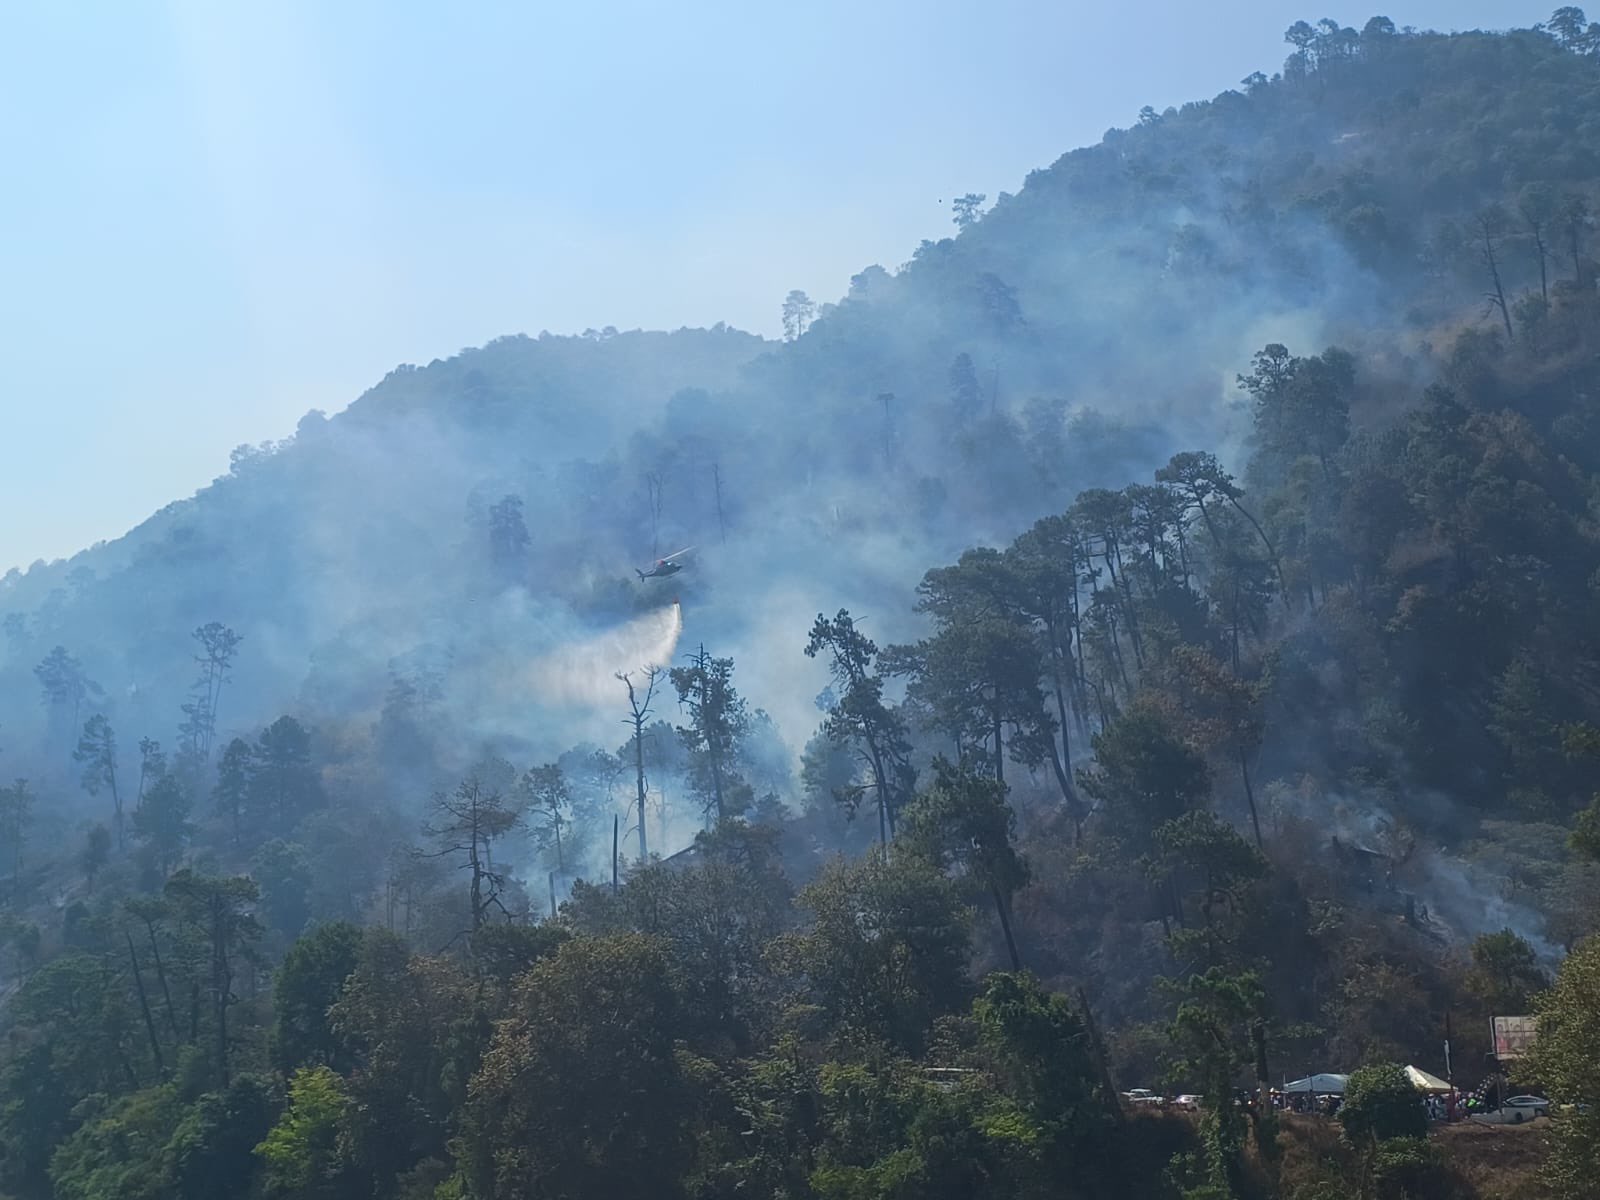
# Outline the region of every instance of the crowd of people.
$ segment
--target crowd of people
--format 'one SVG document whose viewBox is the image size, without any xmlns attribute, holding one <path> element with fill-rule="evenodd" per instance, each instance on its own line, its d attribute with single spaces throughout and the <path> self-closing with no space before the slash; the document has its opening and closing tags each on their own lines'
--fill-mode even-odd
<svg viewBox="0 0 1600 1200">
<path fill-rule="evenodd" d="M 1269 1101 L 1273 1109 L 1297 1113 L 1335 1117 L 1342 1102 L 1342 1096 L 1337 1094 L 1321 1094 L 1302 1092 L 1287 1093 L 1274 1089 L 1269 1094 Z"/>
<path fill-rule="evenodd" d="M 1474 1112 L 1493 1111 L 1500 1106 L 1499 1090 L 1491 1079 L 1470 1094 L 1454 1089 L 1446 1093 L 1419 1094 L 1418 1098 L 1431 1122 L 1448 1123 L 1464 1120 Z M 1333 1118 L 1337 1117 L 1344 1097 L 1337 1093 L 1287 1092 L 1273 1088 L 1268 1094 L 1268 1102 L 1276 1111 Z M 1260 1092 L 1240 1091 L 1239 1098 L 1240 1107 L 1251 1109 L 1259 1102 Z"/>
</svg>

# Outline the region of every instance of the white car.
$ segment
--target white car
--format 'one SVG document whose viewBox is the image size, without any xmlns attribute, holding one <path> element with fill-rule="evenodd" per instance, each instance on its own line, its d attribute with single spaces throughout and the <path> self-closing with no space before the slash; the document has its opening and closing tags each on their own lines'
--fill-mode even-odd
<svg viewBox="0 0 1600 1200">
<path fill-rule="evenodd" d="M 1133 1089 L 1122 1094 L 1124 1100 L 1128 1105 L 1137 1107 L 1144 1106 L 1160 1106 L 1164 1103 L 1164 1099 L 1161 1095 L 1147 1089 Z"/>
<path fill-rule="evenodd" d="M 1183 1094 L 1176 1097 L 1174 1101 L 1174 1107 L 1184 1111 L 1196 1111 L 1200 1108 L 1203 1098 L 1202 1096 L 1193 1094 Z"/>
<path fill-rule="evenodd" d="M 1511 1097 L 1503 1102 L 1502 1109 L 1523 1112 L 1530 1118 L 1537 1116 L 1549 1116 L 1550 1102 L 1545 1098 L 1530 1094 Z"/>
<path fill-rule="evenodd" d="M 1532 1095 L 1520 1095 L 1506 1099 L 1498 1110 L 1471 1114 L 1470 1119 L 1476 1123 L 1493 1125 L 1525 1123 L 1549 1114 L 1549 1101 L 1544 1098 Z"/>
</svg>

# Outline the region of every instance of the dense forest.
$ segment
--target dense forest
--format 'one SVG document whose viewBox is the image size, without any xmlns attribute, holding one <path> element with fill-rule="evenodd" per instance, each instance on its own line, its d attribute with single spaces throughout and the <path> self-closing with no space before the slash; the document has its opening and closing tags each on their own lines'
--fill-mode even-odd
<svg viewBox="0 0 1600 1200">
<path fill-rule="evenodd" d="M 228 473 L 120 539 L 0 581 L 0 1115 L 0 1194 L 26 1200 L 267 1197 L 478 1198 L 1261 1198 L 1590 1196 L 1600 1152 L 1600 600 L 1600 25 L 1565 7 L 1537 30 L 1454 34 L 1297 22 L 1282 70 L 1121 129 L 1031 175 L 1018 194 L 957 200 L 952 237 L 922 244 L 896 272 L 868 266 L 835 304 L 788 295 L 781 343 L 726 329 L 515 336 L 389 377 L 333 418 L 311 412 L 284 442 L 236 450 Z M 1517 1077 L 1565 1105 L 1524 1188 L 1466 1171 L 1397 1104 L 1390 1064 L 1416 1064 L 1471 1085 L 1488 1070 L 1489 1016 L 1534 1013 L 1541 1036 Z M 1361 1067 L 1335 1132 L 1233 1102 L 1238 1089 Z M 1194 1116 L 1126 1112 L 1117 1092 L 1139 1086 L 1200 1094 Z M 688 546 L 681 574 L 647 580 L 634 569 Z"/>
</svg>

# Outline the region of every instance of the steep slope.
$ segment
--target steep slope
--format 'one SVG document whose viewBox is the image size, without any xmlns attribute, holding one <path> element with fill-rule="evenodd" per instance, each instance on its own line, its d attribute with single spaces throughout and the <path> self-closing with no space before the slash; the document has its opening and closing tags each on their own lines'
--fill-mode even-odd
<svg viewBox="0 0 1600 1200">
<path fill-rule="evenodd" d="M 267 451 L 239 453 L 230 474 L 116 542 L 3 581 L 0 609 L 13 615 L 1 674 L 12 746 L 33 744 L 40 724 L 31 667 L 59 643 L 104 687 L 114 721 L 129 732 L 170 730 L 190 674 L 188 630 L 219 619 L 246 638 L 228 698 L 229 729 L 247 730 L 288 705 L 313 718 L 376 710 L 392 675 L 431 665 L 453 704 L 493 697 L 464 727 L 463 753 L 491 733 L 556 748 L 530 724 L 539 698 L 507 666 L 660 600 L 664 592 L 628 586 L 631 565 L 694 542 L 702 557 L 682 583 L 694 635 L 740 655 L 753 697 L 781 711 L 792 740 L 806 737 L 808 716 L 758 676 L 793 672 L 806 615 L 842 602 L 898 614 L 922 568 L 975 541 L 999 540 L 1081 489 L 1143 475 L 1181 445 L 1216 445 L 1235 458 L 1242 434 L 1232 377 L 1266 340 L 1309 352 L 1339 340 L 1392 378 L 1423 383 L 1435 368 L 1414 337 L 1482 291 L 1468 233 L 1451 223 L 1533 181 L 1592 186 L 1600 164 L 1594 65 L 1540 34 L 1398 35 L 1380 26 L 1296 52 L 1282 76 L 1144 120 L 1035 174 L 958 237 L 924 245 L 897 274 L 869 267 L 797 342 L 773 348 L 731 331 L 502 340 L 421 369 L 401 368 L 337 417 L 308 416 L 295 435 Z M 532 539 L 509 577 L 490 565 L 489 507 L 517 495 Z M 1506 249 L 1506 286 L 1524 286 L 1537 267 L 1521 246 Z"/>
<path fill-rule="evenodd" d="M 1420 35 L 1297 25 L 1285 72 L 1078 150 L 893 274 L 870 267 L 794 341 L 776 346 L 726 329 L 505 340 L 390 377 L 336 418 L 313 414 L 282 445 L 238 453 L 228 475 L 115 543 L 4 580 L 3 777 L 0 849 L 0 1187 L 9 1195 L 732 1196 L 1244 1196 L 1589 1194 L 1600 1147 L 1593 1123 L 1563 1116 L 1517 1146 L 1427 1128 L 1400 1063 L 1448 1072 L 1470 1088 L 1489 1068 L 1489 1016 L 1530 1012 L 1561 969 L 1530 1068 L 1558 1102 L 1593 1109 L 1600 875 L 1600 287 L 1594 252 L 1600 31 L 1564 9 L 1567 35 Z M 1344 1127 L 1234 1104 L 1237 1088 L 1358 1065 Z M 1121 1118 L 1113 1089 L 1140 1084 L 1201 1095 L 1200 1113 Z M 688 572 L 644 583 L 629 568 L 693 542 Z M 612 672 L 671 657 L 678 671 L 655 687 Z"/>
</svg>

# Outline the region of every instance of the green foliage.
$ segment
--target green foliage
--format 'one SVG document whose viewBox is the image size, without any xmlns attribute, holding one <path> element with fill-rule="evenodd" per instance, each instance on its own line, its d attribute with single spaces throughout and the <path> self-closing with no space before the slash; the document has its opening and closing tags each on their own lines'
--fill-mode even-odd
<svg viewBox="0 0 1600 1200">
<path fill-rule="evenodd" d="M 1351 1073 L 1338 1115 L 1346 1137 L 1360 1146 L 1396 1139 L 1424 1138 L 1427 1132 L 1427 1120 L 1420 1096 L 1401 1066 L 1392 1063 L 1361 1067 Z"/>
<path fill-rule="evenodd" d="M 1372 1166 L 1374 1194 L 1378 1200 L 1447 1200 L 1454 1190 L 1452 1183 L 1445 1175 L 1443 1159 L 1437 1148 L 1421 1135 L 1404 1135 L 1382 1140 L 1375 1149 Z"/>
<path fill-rule="evenodd" d="M 883 702 L 883 676 L 877 672 L 878 646 L 859 631 L 851 614 L 842 608 L 832 620 L 818 614 L 805 647 L 805 656 L 813 658 L 827 651 L 831 677 L 838 694 L 828 708 L 823 730 L 830 742 L 855 749 L 865 758 L 871 775 L 865 784 L 853 782 L 835 793 L 852 815 L 869 792 L 878 811 L 880 840 L 885 842 L 897 814 L 910 797 L 914 784 L 904 719 Z"/>
<path fill-rule="evenodd" d="M 342 1168 L 339 1152 L 339 1128 L 348 1100 L 338 1075 L 326 1066 L 297 1069 L 289 1080 L 287 1108 L 254 1151 L 264 1160 L 268 1192 L 310 1197 L 343 1195 L 337 1184 Z"/>
<path fill-rule="evenodd" d="M 670 669 L 669 676 L 690 722 L 677 730 L 690 759 L 693 784 L 704 808 L 719 822 L 742 811 L 746 805 L 730 803 L 741 789 L 732 767 L 751 724 L 746 705 L 732 684 L 733 659 L 709 657 L 702 645 L 690 660 L 690 666 Z"/>
<path fill-rule="evenodd" d="M 935 635 L 912 645 L 891 647 L 883 655 L 893 674 L 909 675 L 907 707 L 921 710 L 923 723 L 953 738 L 962 757 L 986 758 L 996 778 L 1003 781 L 1007 759 L 1034 769 L 1049 760 L 1059 782 L 1066 779 L 1056 739 L 1061 724 L 1059 662 L 1051 674 L 1058 702 L 1056 713 L 1050 710 L 1038 660 L 1042 649 L 1059 656 L 1059 599 L 1046 603 L 1040 594 L 1041 575 L 1060 568 L 1049 559 L 1053 544 L 1037 537 L 1004 553 L 985 548 L 966 551 L 956 565 L 928 570 L 918 588 L 918 609 L 935 619 Z M 1063 784 L 1064 798 L 1070 799 L 1070 784 Z"/>
<path fill-rule="evenodd" d="M 1087 1030 L 1064 996 L 1049 993 L 1030 975 L 995 973 L 972 1008 L 981 1043 L 997 1075 L 1021 1111 L 1008 1124 L 1009 1136 L 1039 1156 L 1047 1176 L 1072 1166 L 1083 1174 L 1102 1166 L 1116 1173 L 1105 1146 L 1114 1097 L 1104 1096 L 1098 1069 L 1089 1052 Z"/>
<path fill-rule="evenodd" d="M 1267 1000 L 1258 977 L 1252 972 L 1231 973 L 1215 965 L 1202 974 L 1192 974 L 1184 984 L 1170 985 L 1180 998 L 1169 1032 L 1172 1049 L 1168 1067 L 1173 1076 L 1197 1087 L 1204 1106 L 1201 1129 L 1205 1182 L 1237 1196 L 1243 1176 L 1244 1117 L 1234 1100 L 1237 1079 L 1243 1067 L 1255 1057 L 1249 1030 L 1266 1016 Z"/>
<path fill-rule="evenodd" d="M 662 943 L 631 933 L 617 937 L 574 940 L 530 969 L 515 985 L 506 1017 L 497 1027 L 472 1086 L 457 1154 L 471 1195 L 607 1195 L 622 1199 L 672 1196 L 689 1161 L 688 1096 L 673 1044 L 680 1003 Z"/>
<path fill-rule="evenodd" d="M 267 842 L 257 851 L 252 860 L 251 873 L 261 890 L 263 914 L 267 927 L 277 933 L 292 938 L 303 930 L 311 914 L 309 895 L 313 880 L 306 852 L 301 846 L 277 838 Z"/>
<path fill-rule="evenodd" d="M 1080 775 L 1079 784 L 1084 793 L 1106 808 L 1106 820 L 1132 851 L 1151 847 L 1155 829 L 1202 804 L 1210 793 L 1210 775 L 1203 759 L 1178 739 L 1155 713 L 1137 708 L 1112 723 L 1093 739 L 1096 766 Z"/>
<path fill-rule="evenodd" d="M 1518 1015 L 1530 1011 L 1532 998 L 1549 986 L 1549 979 L 1539 965 L 1535 950 L 1526 940 L 1508 928 L 1496 933 L 1480 935 L 1471 945 L 1472 968 L 1469 984 L 1485 1009 L 1494 1015 Z"/>
<path fill-rule="evenodd" d="M 255 754 L 249 743 L 240 738 L 234 738 L 228 743 L 219 761 L 216 782 L 212 791 L 212 797 L 217 811 L 227 819 L 235 842 L 240 841 L 242 826 L 249 809 L 251 780 Z"/>
<path fill-rule="evenodd" d="M 274 1064 L 285 1074 L 297 1068 L 320 1065 L 348 1068 L 347 1043 L 334 1033 L 328 1014 L 343 990 L 346 981 L 357 968 L 363 940 L 361 929 L 348 923 L 336 922 L 317 927 L 294 941 L 285 955 L 274 980 L 272 1044 Z"/>
<path fill-rule="evenodd" d="M 567 862 L 562 838 L 571 841 L 569 829 L 573 819 L 573 798 L 564 773 L 558 763 L 547 763 L 528 769 L 518 784 L 519 797 L 527 802 L 527 818 L 533 825 L 537 841 L 558 874 L 565 875 Z"/>
<path fill-rule="evenodd" d="M 444 1158 L 451 1115 L 465 1101 L 467 1086 L 486 1040 L 475 981 L 451 962 L 411 956 L 402 939 L 383 930 L 368 930 L 361 944 L 356 967 L 327 1013 L 333 1037 L 349 1048 L 357 1066 L 344 1081 L 351 1102 L 346 1114 L 347 1159 L 361 1176 L 384 1184 L 428 1158 Z"/>
<path fill-rule="evenodd" d="M 941 757 L 933 762 L 934 780 L 904 812 L 896 850 L 916 858 L 941 874 L 956 874 L 970 898 L 994 903 L 1015 968 L 1020 966 L 1010 918 L 1014 895 L 1029 882 L 1028 864 L 1014 846 L 1015 817 L 1005 798 L 1005 785 L 964 767 L 956 768 Z"/>
<path fill-rule="evenodd" d="M 1580 1196 L 1597 1175 L 1589 935 L 1600 898 L 1600 800 L 1591 805 L 1599 551 L 1594 228 L 1600 101 L 1595 25 L 1564 8 L 1540 31 L 1451 36 L 1297 21 L 1283 73 L 1159 114 L 1034 174 L 1020 195 L 956 200 L 957 237 L 924 244 L 902 270 L 865 269 L 836 307 L 789 294 L 784 347 L 724 330 L 515 338 L 387 378 L 368 398 L 273 450 L 240 452 L 228 477 L 112 546 L 6 578 L 0 713 L 19 783 L 0 790 L 6 1048 L 0 1064 L 0 1188 L 13 1195 L 697 1196 L 1016 1197 L 1163 1194 L 1203 1197 L 1312 1193 L 1276 1179 L 1280 1149 L 1317 1153 L 1320 1196 L 1430 1194 L 1458 1182 L 1412 1134 L 1415 1103 L 1364 1076 L 1345 1113 L 1357 1151 L 1227 1101 L 1273 1066 L 1429 1060 L 1450 1014 L 1458 1073 L 1481 1062 L 1482 1010 L 1544 1013 L 1532 1080 L 1585 1107 L 1552 1121 L 1551 1190 Z M 647 509 L 652 536 L 726 541 L 713 575 L 719 606 L 780 613 L 790 584 L 890 597 L 923 562 L 913 630 L 884 610 L 816 618 L 804 651 L 829 669 L 817 735 L 746 709 L 726 660 L 700 653 L 674 672 L 685 728 L 642 719 L 628 760 L 586 745 L 534 765 L 486 762 L 422 824 L 412 804 L 485 750 L 518 754 L 557 727 L 523 705 L 531 614 L 612 628 L 660 600 L 622 579 Z M 1175 1083 L 1207 1095 L 1203 1115 L 1113 1118 L 1101 1069 L 1148 1084 L 1164 1051 Z M 1269 343 L 1244 364 L 1225 349 L 1308 298 L 1352 348 Z M 1174 440 L 1228 404 L 1217 383 L 1237 375 L 1247 419 L 1243 462 Z M 156 730 L 195 669 L 172 761 L 141 737 L 139 783 L 121 773 L 113 727 Z M 224 722 L 242 732 L 217 753 L 218 705 L 242 639 L 218 620 L 189 630 L 201 605 L 263 636 Z M 1518 929 L 1477 938 L 1468 965 L 1434 947 L 1481 930 L 1464 891 L 1518 905 Z M 969 954 L 969 908 L 993 906 L 1015 972 L 991 973 L 999 942 Z M 624 794 L 640 850 L 612 888 L 606 850 Z M 283 581 L 320 577 L 338 563 L 338 621 Z M 685 792 L 720 817 L 683 855 L 650 861 L 682 846 Z M 790 740 L 804 745 L 804 813 L 788 812 Z M 1573 950 L 1546 996 L 1541 937 Z M 1081 987 L 1112 1061 L 1062 994 Z M 428 486 L 394 489 L 412 467 L 425 428 Z M 786 714 L 781 657 L 756 665 Z M 299 693 L 319 728 L 266 706 Z M 123 807 L 141 850 L 122 857 Z M 879 651 L 866 628 L 911 640 Z M 549 887 L 571 897 L 541 923 Z"/>
<path fill-rule="evenodd" d="M 1331 459 L 1349 438 L 1349 400 L 1355 384 L 1355 360 L 1348 352 L 1334 347 L 1313 358 L 1294 358 L 1282 344 L 1270 344 L 1253 357 L 1251 373 L 1239 377 L 1239 385 L 1252 396 L 1254 404 L 1254 427 L 1257 455 L 1253 468 L 1261 478 L 1282 479 L 1293 460 L 1305 454 L 1316 458 L 1325 472 L 1331 470 Z"/>
<path fill-rule="evenodd" d="M 1157 827 L 1154 833 L 1155 852 L 1150 861 L 1151 875 L 1166 887 L 1169 895 L 1183 896 L 1193 890 L 1202 925 L 1198 930 L 1185 930 L 1170 939 L 1175 950 L 1197 950 L 1200 962 L 1211 966 L 1227 956 L 1229 945 L 1238 938 L 1238 927 L 1250 886 L 1269 872 L 1265 857 L 1229 826 L 1208 811 L 1192 811 Z"/>
<path fill-rule="evenodd" d="M 1600 791 L 1596 791 L 1593 800 L 1579 813 L 1571 839 L 1572 848 L 1591 860 L 1600 861 Z M 1600 728 L 1579 725 L 1571 727 L 1564 732 L 1563 745 L 1568 754 L 1589 757 L 1600 757 Z"/>
<path fill-rule="evenodd" d="M 831 1063 L 822 1066 L 818 1082 L 819 1119 L 817 1164 L 807 1181 L 817 1196 L 895 1200 L 925 1196 L 949 1199 L 982 1194 L 999 1197 L 1028 1195 L 1050 1176 L 1037 1158 L 1030 1120 L 1005 1100 L 986 1095 L 982 1086 L 944 1088 L 930 1081 L 911 1063 L 893 1060 L 872 1065 Z M 1074 1184 L 1066 1194 L 1085 1194 Z"/>
<path fill-rule="evenodd" d="M 261 733 L 252 751 L 249 767 L 246 804 L 252 820 L 262 829 L 285 831 L 297 820 L 321 804 L 323 797 L 320 779 L 311 762 L 311 733 L 292 717 L 283 715 Z"/>
<path fill-rule="evenodd" d="M 239 1001 L 232 988 L 241 959 L 246 959 L 261 934 L 260 925 L 252 910 L 260 894 L 256 883 L 247 877 L 208 876 L 186 867 L 170 876 L 162 892 L 194 946 L 203 946 L 209 961 L 204 973 L 210 996 L 211 1033 L 214 1039 L 213 1065 L 218 1082 L 225 1087 L 229 1083 L 232 1048 L 228 1023 L 230 1009 Z"/>
<path fill-rule="evenodd" d="M 117 783 L 117 750 L 114 732 L 106 716 L 98 713 L 85 722 L 82 735 L 73 754 L 74 760 L 83 766 L 82 787 L 91 796 L 98 795 L 102 788 L 109 790 L 113 804 L 114 821 L 119 832 L 122 828 L 123 806 Z"/>
<path fill-rule="evenodd" d="M 10 898 L 14 903 L 19 898 L 23 886 L 22 873 L 23 855 L 28 829 L 33 820 L 34 796 L 26 779 L 17 779 L 13 784 L 0 788 L 0 853 L 10 870 Z"/>
<path fill-rule="evenodd" d="M 766 949 L 786 925 L 792 910 L 793 890 L 779 866 L 775 830 L 730 819 L 696 836 L 693 862 L 681 868 L 651 866 L 632 875 L 621 902 L 628 928 L 664 939 L 671 946 L 673 961 L 679 967 L 688 1023 L 698 1030 L 744 1044 L 761 1020 L 761 1002 L 773 985 L 765 961 Z"/>
<path fill-rule="evenodd" d="M 225 1200 L 252 1195 L 259 1172 L 254 1148 L 270 1132 L 277 1102 L 262 1077 L 246 1075 L 235 1079 L 225 1093 L 203 1093 L 188 1109 L 178 1123 L 163 1155 L 170 1168 L 174 1195 L 185 1200 Z"/>
<path fill-rule="evenodd" d="M 174 774 L 164 774 L 148 789 L 141 806 L 133 812 L 132 823 L 135 836 L 144 841 L 163 873 L 169 870 L 180 860 L 195 830 L 190 818 L 192 803 L 181 780 Z"/>
<path fill-rule="evenodd" d="M 169 1194 L 170 1181 L 161 1155 L 179 1120 L 181 1106 L 173 1087 L 160 1087 L 127 1095 L 89 1119 L 58 1148 L 51 1160 L 50 1174 L 54 1195 L 66 1200 L 101 1200 L 106 1197 L 125 1197 L 129 1200 L 159 1200 Z"/>
<path fill-rule="evenodd" d="M 491 560 L 499 575 L 508 582 L 519 582 L 525 569 L 526 559 L 531 540 L 522 513 L 524 505 L 521 496 L 508 495 L 489 509 L 489 539 Z"/>
<path fill-rule="evenodd" d="M 516 978 L 536 963 L 555 953 L 572 936 L 566 928 L 550 924 L 532 925 L 496 924 L 482 927 L 471 938 L 471 951 L 481 970 L 503 988 L 509 988 Z"/>
<path fill-rule="evenodd" d="M 797 905 L 814 918 L 809 931 L 783 936 L 774 950 L 780 967 L 791 973 L 839 1029 L 913 1050 L 923 1044 L 935 1018 L 964 1004 L 966 990 L 965 967 L 968 938 L 967 920 L 954 887 L 933 869 L 914 859 L 887 856 L 875 849 L 859 862 L 832 861 L 797 897 Z"/>
<path fill-rule="evenodd" d="M 1522 1066 L 1528 1077 L 1542 1081 L 1555 1105 L 1571 1105 L 1552 1126 L 1553 1152 L 1544 1172 L 1550 1196 L 1563 1200 L 1575 1200 L 1592 1192 L 1594 1179 L 1600 1178 L 1600 1079 L 1593 1066 L 1600 1051 L 1600 939 L 1591 938 L 1580 944 L 1561 966 L 1552 989 L 1537 999 L 1538 1034 L 1528 1060 Z"/>
<path fill-rule="evenodd" d="M 84 847 L 80 853 L 79 861 L 91 892 L 96 877 L 109 861 L 112 847 L 112 837 L 110 831 L 103 825 L 98 824 L 91 827 L 86 836 Z"/>
<path fill-rule="evenodd" d="M 57 1148 L 50 1162 L 52 1194 L 65 1200 L 127 1200 L 179 1198 L 183 1200 L 225 1200 L 252 1195 L 257 1171 L 252 1149 L 271 1126 L 273 1103 L 262 1080 L 243 1076 L 224 1093 L 206 1093 L 187 1103 L 172 1084 L 138 1091 L 111 1101 L 102 1096 L 85 1099 L 76 1114 L 84 1123 Z"/>
</svg>

